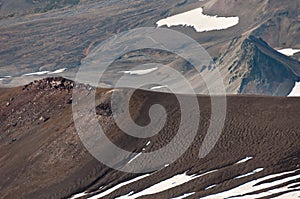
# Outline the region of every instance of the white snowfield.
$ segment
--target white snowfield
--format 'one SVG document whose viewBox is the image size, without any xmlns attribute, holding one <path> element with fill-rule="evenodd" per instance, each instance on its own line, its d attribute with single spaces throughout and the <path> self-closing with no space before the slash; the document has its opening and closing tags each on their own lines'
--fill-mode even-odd
<svg viewBox="0 0 300 199">
<path fill-rule="evenodd" d="M 263 168 L 259 168 L 257 169 L 256 169 L 253 171 L 246 174 L 235 177 L 234 179 L 238 179 L 250 176 L 251 175 L 253 175 L 260 172 L 264 170 Z"/>
<path fill-rule="evenodd" d="M 52 72 L 47 73 L 49 74 L 58 74 L 63 72 L 68 69 L 66 68 L 61 68 L 63 69 L 59 69 Z"/>
<path fill-rule="evenodd" d="M 234 164 L 239 164 L 247 162 L 252 159 L 254 158 L 252 157 L 247 157 L 241 160 Z"/>
<path fill-rule="evenodd" d="M 152 68 L 143 70 L 138 70 L 126 71 L 122 71 L 122 73 L 132 75 L 145 75 L 150 73 L 158 69 L 158 67 L 156 67 Z"/>
<path fill-rule="evenodd" d="M 297 185 L 297 182 L 300 178 L 300 174 L 296 174 L 300 169 L 271 175 L 260 178 L 256 180 L 251 181 L 229 190 L 204 197 L 201 198 L 206 199 L 221 199 L 228 198 L 232 197 L 242 199 L 251 199 L 256 198 L 267 197 L 273 194 L 297 190 L 297 188 L 292 188 L 293 185 Z M 118 197 L 114 199 L 135 199 L 144 196 L 156 194 L 179 186 L 184 184 L 193 180 L 218 171 L 219 170 L 213 170 L 197 175 L 187 175 L 186 173 L 178 174 L 168 179 L 164 180 L 141 191 L 135 193 L 133 190 L 125 195 Z M 148 177 L 152 174 L 145 174 L 147 175 L 140 176 L 128 181 L 123 182 L 103 192 L 93 196 L 89 199 L 95 199 L 102 198 L 108 195 L 124 186 L 140 180 L 144 178 Z M 296 198 L 300 196 L 299 192 L 290 192 L 276 198 L 284 199 L 287 198 Z M 257 173 L 263 171 L 263 168 L 258 168 L 251 172 L 244 175 L 238 176 L 232 179 L 237 179 L 252 175 Z M 182 199 L 193 195 L 196 192 L 192 192 L 171 198 L 174 199 Z M 84 192 L 74 195 L 71 199 L 79 198 L 88 194 Z M 205 190 L 216 188 L 217 184 L 213 184 L 205 188 Z M 281 179 L 274 179 L 280 177 L 288 174 L 292 176 Z M 238 162 L 246 162 L 247 158 L 249 162 L 250 156 Z M 272 179 L 275 180 L 269 182 L 263 183 L 261 182 Z M 252 194 L 258 191 L 262 193 Z M 289 182 L 289 185 L 284 184 Z M 259 183 L 263 184 L 257 185 Z"/>
<path fill-rule="evenodd" d="M 126 185 L 142 179 L 149 176 L 151 174 L 146 174 L 141 176 L 140 176 L 128 181 L 123 182 L 103 192 L 99 194 L 93 196 L 88 199 L 98 199 L 103 197 L 109 194 L 122 187 Z"/>
<path fill-rule="evenodd" d="M 28 76 L 37 75 L 41 75 L 50 73 L 50 71 L 38 71 L 40 72 L 36 72 L 24 74 L 21 76 Z"/>
<path fill-rule="evenodd" d="M 276 50 L 279 52 L 287 56 L 292 56 L 297 53 L 300 52 L 300 49 L 285 48 L 285 49 Z M 295 86 L 291 92 L 288 96 L 291 97 L 300 97 L 300 82 L 297 82 Z"/>
<path fill-rule="evenodd" d="M 141 155 L 142 155 L 142 153 L 138 153 L 138 154 L 134 156 L 131 160 L 129 160 L 127 164 L 130 164 L 132 162 Z"/>
<path fill-rule="evenodd" d="M 0 77 L 0 81 L 8 78 L 11 78 L 13 76 L 3 76 L 5 77 Z"/>
<path fill-rule="evenodd" d="M 170 178 L 160 182 L 150 187 L 149 187 L 142 191 L 135 193 L 129 193 L 126 195 L 121 196 L 116 198 L 117 199 L 134 199 L 143 196 L 150 195 L 162 192 L 181 185 L 186 183 L 192 180 L 202 177 L 206 175 L 217 171 L 218 170 L 214 170 L 198 175 L 192 175 L 190 176 L 185 173 L 176 175 Z"/>
<path fill-rule="evenodd" d="M 205 190 L 208 190 L 213 188 L 217 186 L 217 184 L 212 184 L 214 185 L 211 185 L 205 188 Z"/>
<path fill-rule="evenodd" d="M 296 171 L 292 171 L 276 174 L 270 175 L 244 184 L 224 192 L 219 193 L 207 196 L 202 198 L 203 199 L 221 199 L 233 197 L 240 199 L 251 199 L 256 198 L 267 197 L 273 194 L 280 193 L 287 191 L 292 191 L 298 189 L 296 188 L 289 188 L 292 186 L 297 184 L 297 182 L 284 186 L 277 188 L 272 189 L 274 186 L 289 182 L 293 180 L 296 180 L 300 178 L 300 174 L 289 177 L 271 182 L 258 185 L 255 185 L 258 183 L 267 180 L 282 176 L 288 174 L 292 174 L 300 170 L 294 170 Z M 294 195 L 300 196 L 300 194 L 295 194 L 295 192 L 293 193 L 289 193 L 280 197 L 281 198 L 291 198 L 287 195 L 292 196 L 296 196 Z M 251 194 L 251 193 L 256 191 L 262 191 L 261 193 L 255 194 Z M 263 189 L 268 189 L 269 187 L 269 190 L 265 190 Z"/>
<path fill-rule="evenodd" d="M 300 82 L 297 82 L 295 86 L 291 92 L 288 96 L 291 97 L 300 97 Z"/>
<path fill-rule="evenodd" d="M 85 192 L 81 193 L 79 193 L 74 195 L 71 197 L 69 198 L 71 199 L 75 199 L 80 198 L 88 194 Z"/>
<path fill-rule="evenodd" d="M 167 27 L 183 25 L 181 26 L 188 26 L 192 27 L 198 32 L 203 32 L 217 30 L 221 30 L 229 28 L 238 24 L 239 22 L 239 17 L 226 17 L 210 16 L 203 14 L 203 10 L 202 8 L 198 8 L 189 11 L 159 20 L 156 24 L 159 27 L 166 25 Z"/>
<path fill-rule="evenodd" d="M 149 146 L 151 143 L 151 141 L 148 141 L 146 145 L 147 146 Z"/>
<path fill-rule="evenodd" d="M 300 52 L 300 49 L 285 48 L 285 49 L 276 50 L 279 52 L 287 56 L 292 56 L 297 53 Z"/>
<path fill-rule="evenodd" d="M 53 74 L 58 74 L 63 72 L 68 69 L 66 68 L 61 68 L 63 69 L 59 69 L 54 71 L 42 71 L 30 73 L 24 74 L 21 76 L 29 76 L 38 75 Z"/>
<path fill-rule="evenodd" d="M 155 86 L 150 88 L 150 90 L 158 90 L 163 88 L 167 88 L 167 86 L 165 85 L 161 86 Z"/>
</svg>

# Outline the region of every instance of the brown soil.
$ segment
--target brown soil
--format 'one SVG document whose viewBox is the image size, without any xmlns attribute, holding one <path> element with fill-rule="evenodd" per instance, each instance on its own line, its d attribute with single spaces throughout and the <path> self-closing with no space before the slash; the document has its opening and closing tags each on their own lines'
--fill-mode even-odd
<svg viewBox="0 0 300 199">
<path fill-rule="evenodd" d="M 101 192 L 115 185 L 139 175 L 120 172 L 107 167 L 92 157 L 83 146 L 77 134 L 73 123 L 71 102 L 73 83 L 67 80 L 57 78 L 39 81 L 24 87 L 0 90 L 0 178 L 0 186 L 1 198 L 64 198 L 83 191 L 97 191 L 90 195 L 100 192 L 99 187 L 104 186 Z M 195 198 L 222 191 L 266 175 L 300 168 L 300 141 L 299 130 L 300 104 L 298 98 L 247 96 L 227 96 L 228 107 L 226 122 L 221 137 L 216 146 L 209 155 L 202 159 L 198 159 L 199 150 L 210 120 L 210 98 L 206 96 L 198 96 L 199 105 L 201 110 L 201 119 L 197 136 L 188 151 L 174 163 L 144 179 L 123 187 L 109 194 L 104 198 L 114 198 L 120 195 L 125 195 L 131 191 L 137 192 L 158 182 L 189 170 L 188 174 L 198 174 L 218 168 L 217 172 L 163 192 L 142 198 L 169 198 L 192 192 L 197 192 L 189 198 Z M 177 100 L 172 94 L 159 93 L 137 90 L 131 101 L 131 113 L 136 122 L 142 125 L 150 121 L 146 110 L 154 103 L 159 103 L 166 107 L 168 117 L 166 125 L 160 133 L 150 139 L 151 143 L 145 152 L 156 150 L 170 141 L 176 132 L 180 115 L 180 111 Z M 114 123 L 110 111 L 109 99 L 111 94 L 104 89 L 98 89 L 96 98 L 98 119 L 106 131 L 107 136 L 117 145 L 130 151 L 140 152 L 149 139 L 135 139 L 121 132 Z M 233 180 L 236 176 L 250 172 L 260 167 L 265 169 L 261 172 L 241 179 Z M 255 157 L 248 164 L 234 165 L 234 163 L 248 156 Z M 81 91 L 85 94 L 92 91 L 89 87 L 82 86 Z M 210 184 L 218 184 L 214 189 L 205 190 Z M 127 93 L 126 89 L 121 89 L 117 91 Z"/>
</svg>

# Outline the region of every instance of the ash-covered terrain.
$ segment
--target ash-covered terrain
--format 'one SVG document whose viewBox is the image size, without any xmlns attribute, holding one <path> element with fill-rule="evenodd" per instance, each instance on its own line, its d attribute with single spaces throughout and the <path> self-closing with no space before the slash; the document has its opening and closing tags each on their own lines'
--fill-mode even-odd
<svg viewBox="0 0 300 199">
<path fill-rule="evenodd" d="M 7 89 L 1 89 L 1 127 L 1 140 L 0 144 L 1 162 L 0 171 L 1 179 L 1 198 L 68 198 L 77 194 L 83 198 L 93 197 L 98 198 L 174 198 L 188 194 L 186 198 L 228 198 L 235 196 L 239 198 L 298 198 L 299 194 L 300 170 L 299 121 L 299 98 L 244 96 L 228 96 L 226 121 L 221 136 L 213 150 L 205 157 L 201 159 L 197 156 L 210 122 L 211 112 L 210 96 L 197 96 L 201 113 L 197 134 L 192 144 L 185 153 L 174 162 L 166 165 L 160 170 L 143 174 L 134 174 L 126 173 L 109 168 L 92 157 L 83 145 L 74 125 L 72 114 L 71 100 L 74 82 L 60 78 L 40 80 L 25 86 Z M 138 90 L 134 94 L 130 102 L 130 111 L 135 122 L 142 125 L 148 122 L 147 109 L 154 104 L 160 104 L 165 107 L 168 117 L 164 128 L 156 135 L 147 139 L 138 139 L 127 135 L 117 127 L 111 114 L 110 98 L 113 91 L 106 89 L 97 89 L 96 102 L 96 116 L 105 131 L 107 137 L 116 145 L 129 151 L 137 153 L 147 153 L 157 150 L 170 142 L 175 135 L 180 122 L 180 108 L 175 95 Z M 80 93 L 84 96 L 94 91 L 92 87 L 77 85 Z M 129 157 L 119 164 L 125 166 L 130 160 L 134 161 L 136 157 Z M 128 89 L 112 90 L 118 93 L 126 93 Z M 183 96 L 187 99 L 191 96 Z"/>
</svg>

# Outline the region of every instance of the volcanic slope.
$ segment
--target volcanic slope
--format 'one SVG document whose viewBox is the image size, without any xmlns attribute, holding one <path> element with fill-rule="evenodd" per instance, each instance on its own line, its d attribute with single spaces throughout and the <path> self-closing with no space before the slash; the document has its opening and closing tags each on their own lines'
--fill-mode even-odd
<svg viewBox="0 0 300 199">
<path fill-rule="evenodd" d="M 247 96 L 227 96 L 227 116 L 221 136 L 213 150 L 203 159 L 198 159 L 199 149 L 209 125 L 211 112 L 210 97 L 204 96 L 197 96 L 201 112 L 198 132 L 192 144 L 186 152 L 174 162 L 155 172 L 144 174 L 133 174 L 121 172 L 107 167 L 93 158 L 83 146 L 77 133 L 72 116 L 72 94 L 74 87 L 74 82 L 60 78 L 49 78 L 20 87 L 0 90 L 0 129 L 1 133 L 0 148 L 0 198 L 66 198 L 78 193 L 84 198 L 95 195 L 96 198 L 115 198 L 119 197 L 128 198 L 173 198 L 185 195 L 189 198 L 197 198 L 201 197 L 222 198 L 240 195 L 241 198 L 269 198 L 280 196 L 285 197 L 300 196 L 300 138 L 299 133 L 300 125 L 298 121 L 300 105 L 299 98 Z M 130 101 L 130 113 L 137 124 L 142 125 L 149 123 L 148 110 L 151 105 L 160 104 L 165 107 L 168 116 L 164 128 L 156 135 L 148 139 L 139 139 L 128 136 L 117 127 L 113 120 L 110 102 L 112 91 L 121 96 L 126 96 L 128 89 L 111 90 L 107 89 L 97 89 L 96 102 L 96 116 L 109 139 L 116 145 L 129 151 L 148 153 L 157 150 L 171 141 L 179 126 L 181 114 L 177 98 L 172 94 L 136 90 Z M 76 85 L 83 99 L 95 91 L 92 87 L 81 85 Z M 152 187 L 157 183 L 160 188 Z M 187 99 L 192 96 L 182 96 Z M 128 160 L 119 164 L 126 164 Z"/>
</svg>

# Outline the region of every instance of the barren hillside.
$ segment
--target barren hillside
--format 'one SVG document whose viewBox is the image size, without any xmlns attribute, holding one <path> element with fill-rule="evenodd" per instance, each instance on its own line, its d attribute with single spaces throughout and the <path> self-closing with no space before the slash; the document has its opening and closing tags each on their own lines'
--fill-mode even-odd
<svg viewBox="0 0 300 199">
<path fill-rule="evenodd" d="M 107 167 L 93 158 L 84 148 L 76 131 L 72 118 L 71 97 L 73 82 L 63 79 L 57 78 L 38 81 L 26 86 L 10 89 L 1 89 L 0 99 L 2 108 L 0 112 L 1 126 L 0 154 L 1 158 L 0 172 L 1 178 L 1 198 L 64 198 L 85 191 L 88 196 L 99 194 L 98 198 L 115 198 L 122 195 L 126 195 L 130 192 L 137 193 L 174 176 L 186 173 L 187 176 L 199 176 L 183 184 L 157 192 L 141 194 L 142 198 L 169 198 L 191 193 L 195 193 L 187 198 L 198 198 L 219 193 L 260 178 L 256 183 L 266 184 L 251 194 L 263 195 L 267 198 L 290 193 L 299 193 L 299 168 L 300 162 L 299 155 L 300 151 L 299 144 L 299 102 L 298 98 L 246 96 L 228 96 L 228 111 L 224 129 L 216 146 L 204 159 L 198 159 L 198 153 L 210 120 L 210 97 L 198 96 L 201 113 L 201 118 L 197 135 L 193 143 L 185 153 L 175 162 L 158 171 L 151 173 L 146 177 L 111 191 L 105 192 L 119 184 L 134 179 L 144 174 L 132 174 L 120 172 Z M 132 116 L 138 124 L 142 125 L 148 122 L 147 109 L 154 104 L 161 104 L 167 109 L 168 117 L 166 125 L 159 134 L 148 139 L 135 139 L 123 133 L 115 126 L 110 111 L 110 94 L 109 90 L 97 89 L 96 108 L 97 116 L 107 135 L 116 145 L 130 151 L 147 153 L 159 149 L 171 140 L 176 133 L 180 112 L 179 105 L 174 95 L 170 94 L 141 91 L 136 91 L 130 103 L 133 105 L 131 111 Z M 81 86 L 80 90 L 84 95 L 94 90 L 86 86 Z M 254 186 L 244 192 L 240 191 L 240 195 L 250 193 Z M 116 92 L 127 93 L 125 89 Z M 275 183 L 274 188 L 269 182 Z M 276 177 L 271 175 L 281 174 Z"/>
</svg>

